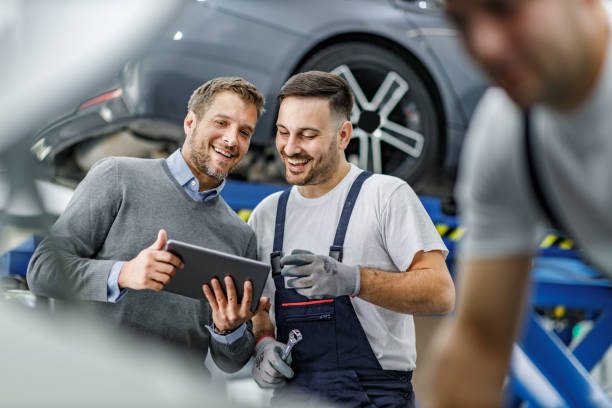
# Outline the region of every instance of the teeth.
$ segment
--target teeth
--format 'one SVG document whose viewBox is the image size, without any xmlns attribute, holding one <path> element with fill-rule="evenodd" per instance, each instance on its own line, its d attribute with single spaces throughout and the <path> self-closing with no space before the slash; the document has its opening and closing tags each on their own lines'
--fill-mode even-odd
<svg viewBox="0 0 612 408">
<path fill-rule="evenodd" d="M 232 156 L 232 155 L 215 147 L 213 147 L 216 152 L 221 154 L 225 156 L 226 157 L 231 158 Z"/>
<path fill-rule="evenodd" d="M 288 158 L 287 160 L 290 164 L 295 165 L 299 165 L 307 163 L 310 160 L 308 159 L 300 159 L 302 160 Z"/>
</svg>

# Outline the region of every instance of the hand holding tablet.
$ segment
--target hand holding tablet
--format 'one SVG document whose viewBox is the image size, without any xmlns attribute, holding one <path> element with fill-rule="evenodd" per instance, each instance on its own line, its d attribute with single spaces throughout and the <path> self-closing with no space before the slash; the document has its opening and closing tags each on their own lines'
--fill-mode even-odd
<svg viewBox="0 0 612 408">
<path fill-rule="evenodd" d="M 251 311 L 252 301 L 252 283 L 248 280 L 244 282 L 244 293 L 241 304 L 237 304 L 237 295 L 235 286 L 232 277 L 228 275 L 223 279 L 226 289 L 227 297 L 225 294 L 218 279 L 214 278 L 211 280 L 212 291 L 208 284 L 203 284 L 202 289 L 204 294 L 211 306 L 213 319 L 216 328 L 222 332 L 234 330 L 244 322 L 252 317 L 254 313 Z M 268 302 L 267 298 L 262 298 L 257 311 L 266 307 Z"/>
<path fill-rule="evenodd" d="M 210 296 L 206 296 L 214 310 L 215 304 L 225 307 L 235 300 L 236 308 L 227 311 L 229 320 L 233 319 L 232 314 L 245 305 L 241 300 L 245 297 L 251 302 L 248 306 L 252 314 L 256 312 L 268 275 L 270 268 L 268 264 L 254 260 L 201 247 L 174 240 L 168 240 L 165 250 L 174 254 L 183 262 L 184 268 L 176 271 L 176 275 L 165 285 L 164 290 L 198 299 L 204 298 L 203 285 L 207 284 Z M 217 299 L 222 292 L 224 296 L 220 305 Z"/>
</svg>

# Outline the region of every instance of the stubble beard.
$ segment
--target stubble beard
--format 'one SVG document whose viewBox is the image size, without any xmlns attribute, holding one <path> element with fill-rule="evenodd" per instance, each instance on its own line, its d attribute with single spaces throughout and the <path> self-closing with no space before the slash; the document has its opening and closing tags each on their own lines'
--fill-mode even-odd
<svg viewBox="0 0 612 408">
<path fill-rule="evenodd" d="M 210 165 L 211 159 L 210 154 L 206 153 L 200 153 L 200 152 L 192 139 L 190 143 L 191 147 L 191 156 L 192 162 L 199 172 L 203 173 L 220 181 L 224 180 L 228 175 L 231 172 L 238 167 L 239 163 L 231 167 L 225 172 L 219 171 L 214 168 Z"/>
<path fill-rule="evenodd" d="M 332 176 L 338 164 L 339 160 L 337 156 L 332 153 L 337 149 L 337 141 L 334 140 L 325 154 L 321 156 L 316 167 L 314 165 L 302 180 L 298 180 L 289 184 L 300 186 L 323 183 L 323 182 Z M 285 165 L 285 177 L 288 181 L 291 173 L 286 163 Z M 299 155 L 297 156 L 291 156 L 292 158 L 303 159 L 312 159 L 312 157 L 304 155 Z M 288 156 L 283 153 L 282 154 L 285 164 L 287 160 Z"/>
</svg>

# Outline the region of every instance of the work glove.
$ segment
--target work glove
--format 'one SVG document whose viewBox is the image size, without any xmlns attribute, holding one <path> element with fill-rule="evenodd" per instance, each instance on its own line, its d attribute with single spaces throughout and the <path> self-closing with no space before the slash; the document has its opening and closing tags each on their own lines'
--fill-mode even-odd
<svg viewBox="0 0 612 408">
<path fill-rule="evenodd" d="M 323 255 L 317 255 L 305 250 L 294 250 L 291 255 L 285 256 L 280 260 L 282 268 L 281 273 L 284 277 L 290 277 L 286 283 L 287 287 L 296 289 L 298 293 L 312 299 L 332 298 L 344 295 L 357 295 L 360 290 L 360 270 L 358 266 L 352 266 L 341 263 L 329 256 Z"/>
<path fill-rule="evenodd" d="M 293 378 L 294 372 L 290 366 L 292 359 L 290 352 L 285 362 L 281 357 L 286 344 L 281 343 L 270 337 L 263 337 L 257 344 L 255 348 L 255 360 L 252 371 L 252 375 L 257 384 L 262 388 L 277 388 L 283 386 L 287 378 Z"/>
</svg>

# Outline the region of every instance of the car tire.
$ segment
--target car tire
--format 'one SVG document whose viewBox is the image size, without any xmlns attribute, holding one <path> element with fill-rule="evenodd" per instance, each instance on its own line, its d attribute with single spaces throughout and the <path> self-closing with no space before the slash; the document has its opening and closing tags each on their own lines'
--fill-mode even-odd
<svg viewBox="0 0 612 408">
<path fill-rule="evenodd" d="M 318 70 L 336 73 L 348 81 L 355 97 L 355 107 L 350 117 L 354 127 L 352 139 L 346 151 L 348 160 L 363 168 L 374 172 L 389 174 L 402 178 L 410 184 L 417 184 L 438 164 L 440 149 L 440 135 L 439 120 L 432 97 L 425 84 L 415 69 L 405 60 L 393 52 L 380 46 L 361 42 L 348 42 L 331 45 L 317 52 L 310 57 L 298 68 L 298 72 Z"/>
</svg>

